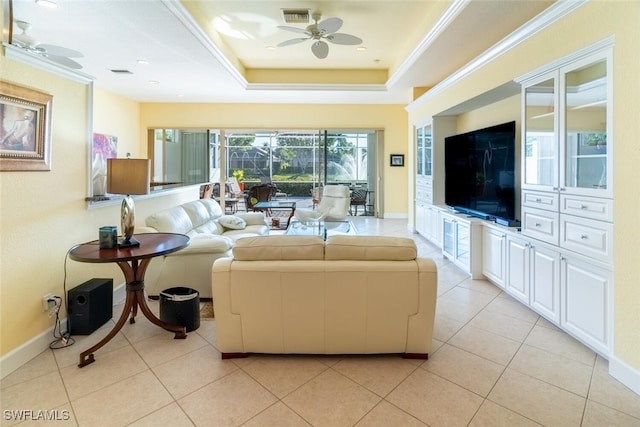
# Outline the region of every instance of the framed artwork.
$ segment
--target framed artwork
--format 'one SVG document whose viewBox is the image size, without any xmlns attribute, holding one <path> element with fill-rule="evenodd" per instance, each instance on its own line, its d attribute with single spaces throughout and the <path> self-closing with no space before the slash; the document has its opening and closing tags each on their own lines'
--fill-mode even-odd
<svg viewBox="0 0 640 427">
<path fill-rule="evenodd" d="M 6 82 L 0 80 L 0 171 L 51 171 L 51 115 L 52 95 Z"/>
<path fill-rule="evenodd" d="M 402 154 L 391 154 L 390 157 L 390 166 L 399 167 L 403 167 L 404 165 L 404 155 Z"/>
</svg>

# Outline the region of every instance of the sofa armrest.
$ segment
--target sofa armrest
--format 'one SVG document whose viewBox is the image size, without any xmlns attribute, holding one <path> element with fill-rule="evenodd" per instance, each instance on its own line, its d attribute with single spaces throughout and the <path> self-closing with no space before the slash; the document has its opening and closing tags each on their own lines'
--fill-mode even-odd
<svg viewBox="0 0 640 427">
<path fill-rule="evenodd" d="M 247 225 L 263 225 L 267 223 L 266 218 L 264 214 L 260 212 L 238 212 L 234 214 L 234 215 L 245 220 Z"/>
</svg>

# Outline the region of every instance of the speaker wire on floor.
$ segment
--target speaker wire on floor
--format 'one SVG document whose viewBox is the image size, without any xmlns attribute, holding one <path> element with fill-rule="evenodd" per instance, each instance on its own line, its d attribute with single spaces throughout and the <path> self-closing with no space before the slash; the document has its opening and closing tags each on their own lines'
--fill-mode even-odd
<svg viewBox="0 0 640 427">
<path fill-rule="evenodd" d="M 58 296 L 54 296 L 55 302 L 55 308 L 53 309 L 56 317 L 53 332 L 55 340 L 50 343 L 49 348 L 54 350 L 68 347 L 74 344 L 75 340 L 70 335 L 70 327 L 67 296 L 66 286 L 67 274 L 67 260 L 71 249 L 69 249 L 65 256 L 64 263 L 63 288 L 64 304 L 67 311 L 67 323 L 65 332 L 62 329 L 59 313 L 62 306 L 62 302 L 63 298 Z"/>
</svg>

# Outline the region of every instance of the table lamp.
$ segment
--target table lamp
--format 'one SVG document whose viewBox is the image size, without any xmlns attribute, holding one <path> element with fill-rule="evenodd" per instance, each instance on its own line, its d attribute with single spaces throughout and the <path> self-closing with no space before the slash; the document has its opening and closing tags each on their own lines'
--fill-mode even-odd
<svg viewBox="0 0 640 427">
<path fill-rule="evenodd" d="M 139 246 L 139 242 L 133 238 L 135 219 L 135 206 L 131 195 L 149 194 L 150 188 L 150 159 L 120 159 L 107 159 L 107 192 L 113 194 L 121 194 L 125 195 L 121 208 L 121 228 L 122 238 L 118 243 L 118 247 L 124 247 Z"/>
</svg>

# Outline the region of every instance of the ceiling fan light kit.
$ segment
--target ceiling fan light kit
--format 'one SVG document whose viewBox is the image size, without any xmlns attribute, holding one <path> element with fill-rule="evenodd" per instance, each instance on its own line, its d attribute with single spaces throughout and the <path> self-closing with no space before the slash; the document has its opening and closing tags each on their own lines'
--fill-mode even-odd
<svg viewBox="0 0 640 427">
<path fill-rule="evenodd" d="M 307 37 L 295 38 L 281 42 L 276 46 L 282 47 L 300 43 L 309 40 L 313 40 L 311 47 L 312 53 L 319 59 L 325 59 L 328 55 L 329 47 L 326 41 L 340 45 L 357 45 L 363 43 L 361 38 L 345 33 L 336 33 L 342 27 L 343 23 L 342 19 L 335 17 L 329 18 L 319 22 L 321 15 L 318 11 L 313 14 L 314 23 L 309 25 L 304 29 L 287 26 L 277 26 L 280 29 L 305 35 Z"/>
</svg>

